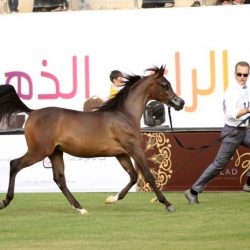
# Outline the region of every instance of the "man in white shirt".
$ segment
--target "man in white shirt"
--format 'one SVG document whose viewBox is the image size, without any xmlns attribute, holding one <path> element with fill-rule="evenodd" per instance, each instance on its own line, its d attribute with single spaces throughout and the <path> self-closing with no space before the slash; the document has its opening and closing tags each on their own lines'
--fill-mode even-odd
<svg viewBox="0 0 250 250">
<path fill-rule="evenodd" d="M 249 120 L 243 123 L 243 121 L 248 117 L 250 117 L 250 94 L 249 89 L 246 84 L 249 75 L 250 67 L 248 63 L 244 61 L 236 63 L 235 70 L 235 83 L 226 91 L 223 102 L 223 108 L 225 125 L 222 130 L 221 135 L 226 137 L 222 141 L 220 148 L 215 159 L 207 168 L 192 186 L 192 187 L 184 192 L 187 199 L 190 204 L 199 204 L 198 194 L 202 192 L 210 181 L 222 170 L 223 170 L 230 160 L 239 145 L 242 145 L 250 149 L 250 129 L 248 125 Z M 243 191 L 250 192 L 250 171 L 247 174 L 248 178 L 243 187 Z"/>
</svg>

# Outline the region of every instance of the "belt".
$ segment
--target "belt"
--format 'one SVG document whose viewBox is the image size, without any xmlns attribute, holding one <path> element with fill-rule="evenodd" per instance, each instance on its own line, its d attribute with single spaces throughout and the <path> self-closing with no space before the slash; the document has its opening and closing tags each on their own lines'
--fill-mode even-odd
<svg viewBox="0 0 250 250">
<path fill-rule="evenodd" d="M 244 130 L 242 129 L 247 129 L 247 126 L 240 126 L 242 127 L 238 126 L 240 127 L 234 126 L 230 126 L 226 124 L 224 125 L 227 127 L 237 129 Z"/>
</svg>

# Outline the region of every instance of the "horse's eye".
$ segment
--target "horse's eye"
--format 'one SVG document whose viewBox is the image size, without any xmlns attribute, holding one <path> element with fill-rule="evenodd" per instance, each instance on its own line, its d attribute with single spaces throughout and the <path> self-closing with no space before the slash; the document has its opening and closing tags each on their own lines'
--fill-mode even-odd
<svg viewBox="0 0 250 250">
<path fill-rule="evenodd" d="M 166 89 L 169 89 L 169 85 L 168 82 L 165 81 L 160 84 Z"/>
</svg>

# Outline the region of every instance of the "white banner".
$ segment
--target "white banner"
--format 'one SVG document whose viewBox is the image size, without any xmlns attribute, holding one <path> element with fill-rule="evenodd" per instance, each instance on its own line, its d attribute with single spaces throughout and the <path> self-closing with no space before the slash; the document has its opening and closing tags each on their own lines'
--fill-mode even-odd
<svg viewBox="0 0 250 250">
<path fill-rule="evenodd" d="M 234 76 L 234 66 L 237 61 L 242 60 L 250 61 L 250 33 L 246 31 L 244 25 L 238 25 L 238 20 L 248 25 L 250 18 L 250 5 L 224 7 L 216 6 L 197 8 L 168 8 L 119 10 L 62 12 L 56 13 L 33 13 L 14 15 L 0 15 L 2 37 L 0 51 L 0 84 L 10 83 L 16 87 L 20 96 L 30 108 L 37 108 L 49 106 L 57 106 L 81 110 L 86 98 L 95 95 L 105 98 L 108 96 L 110 85 L 109 75 L 111 70 L 118 69 L 126 73 L 144 74 L 144 70 L 154 65 L 166 65 L 168 72 L 166 76 L 171 82 L 174 89 L 186 100 L 186 106 L 184 110 L 179 112 L 173 112 L 174 127 L 217 127 L 223 125 L 222 116 L 222 95 L 229 82 Z M 239 38 L 236 34 L 244 34 L 244 38 Z"/>
<path fill-rule="evenodd" d="M 65 173 L 66 181 L 69 189 L 73 192 L 78 192 L 82 191 L 87 192 L 119 192 L 126 186 L 129 181 L 129 176 L 114 157 L 106 158 L 96 158 L 86 159 L 74 157 L 64 153 Z M 15 192 L 55 192 L 60 191 L 53 179 L 53 175 L 50 163 L 46 158 L 45 161 L 37 163 L 29 167 L 22 170 L 17 174 L 15 188 Z M 25 153 L 27 148 L 24 135 L 1 135 L 0 138 L 1 151 L 0 156 L 0 192 L 6 192 L 8 187 L 9 175 L 9 164 L 11 160 L 21 157 Z M 135 185 L 130 191 L 134 191 L 137 189 Z"/>
</svg>

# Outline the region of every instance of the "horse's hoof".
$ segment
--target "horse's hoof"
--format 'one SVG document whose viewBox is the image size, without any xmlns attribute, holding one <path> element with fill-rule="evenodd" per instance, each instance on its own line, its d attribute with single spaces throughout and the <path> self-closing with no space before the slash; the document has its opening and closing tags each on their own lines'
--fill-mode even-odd
<svg viewBox="0 0 250 250">
<path fill-rule="evenodd" d="M 155 197 L 151 199 L 150 202 L 153 203 L 159 202 L 158 201 L 157 197 Z"/>
<path fill-rule="evenodd" d="M 88 213 L 89 212 L 85 209 L 84 208 L 80 209 L 75 209 L 81 213 L 79 214 L 82 214 L 83 215 Z"/>
<path fill-rule="evenodd" d="M 165 208 L 170 212 L 172 212 L 176 211 L 175 207 L 172 205 L 169 206 Z"/>
<path fill-rule="evenodd" d="M 89 212 L 85 209 L 83 208 L 79 209 L 81 208 L 77 208 L 73 206 L 72 206 L 74 210 L 76 210 L 81 214 L 86 214 Z"/>
<path fill-rule="evenodd" d="M 5 207 L 3 200 L 1 200 L 0 203 L 0 209 L 6 208 Z"/>
<path fill-rule="evenodd" d="M 110 196 L 106 198 L 105 203 L 108 204 L 112 204 L 116 202 L 117 200 L 117 196 Z"/>
</svg>

